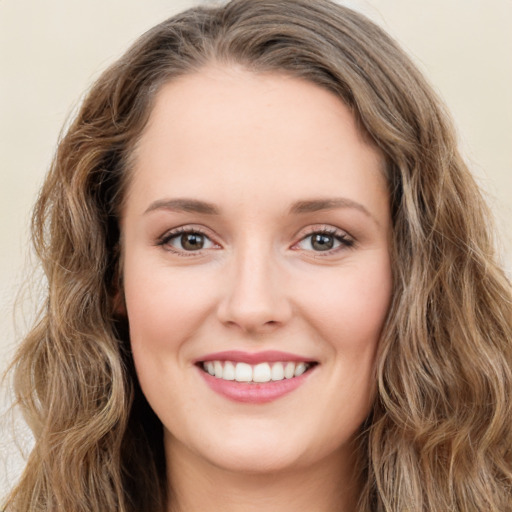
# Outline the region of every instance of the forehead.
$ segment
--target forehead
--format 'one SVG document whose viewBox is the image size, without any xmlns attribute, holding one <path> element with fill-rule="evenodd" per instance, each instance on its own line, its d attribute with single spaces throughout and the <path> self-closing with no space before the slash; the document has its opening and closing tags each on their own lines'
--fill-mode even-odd
<svg viewBox="0 0 512 512">
<path fill-rule="evenodd" d="M 211 195 L 213 183 L 222 183 L 233 190 L 238 185 L 245 184 L 247 188 L 261 191 L 261 182 L 266 184 L 268 193 L 277 190 L 282 194 L 308 182 L 316 187 L 317 195 L 327 195 L 334 183 L 344 186 L 339 181 L 343 175 L 352 182 L 349 188 L 369 189 L 385 187 L 383 158 L 379 151 L 369 144 L 358 128 L 351 112 L 333 93 L 305 80 L 277 73 L 254 73 L 239 67 L 208 67 L 196 73 L 183 76 L 162 86 L 156 96 L 150 117 L 134 153 L 134 171 L 132 186 L 157 196 L 165 183 L 171 183 L 174 188 L 185 194 Z"/>
<path fill-rule="evenodd" d="M 253 129 L 258 126 L 270 134 L 270 125 L 288 122 L 287 131 L 292 136 L 304 135 L 309 138 L 316 124 L 320 123 L 326 127 L 343 124 L 354 128 L 353 133 L 354 137 L 371 145 L 367 137 L 357 128 L 352 114 L 339 97 L 327 89 L 304 79 L 282 72 L 256 72 L 250 71 L 239 65 L 210 65 L 194 73 L 183 75 L 162 85 L 156 95 L 150 117 L 142 136 L 154 136 L 155 131 L 165 125 L 168 130 L 174 118 L 180 125 L 180 132 L 191 128 L 210 130 L 212 135 L 219 129 L 218 122 L 220 118 L 225 123 L 231 122 L 234 128 L 248 126 L 252 131 L 251 135 L 256 135 Z"/>
</svg>

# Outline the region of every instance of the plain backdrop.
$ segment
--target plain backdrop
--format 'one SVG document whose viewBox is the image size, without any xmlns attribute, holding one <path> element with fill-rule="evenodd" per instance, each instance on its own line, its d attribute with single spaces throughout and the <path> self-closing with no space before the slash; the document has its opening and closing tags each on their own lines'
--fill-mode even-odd
<svg viewBox="0 0 512 512">
<path fill-rule="evenodd" d="M 37 298 L 25 301 L 24 314 L 19 314 L 14 322 L 13 306 L 20 287 L 30 273 L 28 229 L 29 213 L 52 156 L 61 127 L 70 117 L 84 92 L 107 65 L 119 56 L 139 34 L 172 14 L 201 1 L 179 0 L 44 0 L 0 0 L 0 372 L 4 369 L 15 348 L 30 322 L 31 312 L 37 304 Z M 364 13 L 382 26 L 403 45 L 444 100 L 453 114 L 465 156 L 487 195 L 497 218 L 502 238 L 502 259 L 510 275 L 512 268 L 512 201 L 512 30 L 512 0 L 360 0 L 341 2 Z M 4 420 L 0 432 L 0 497 L 14 480 L 22 464 L 10 436 L 11 426 Z M 0 402 L 0 415 L 9 401 L 5 385 Z M 30 446 L 30 438 L 22 428 L 20 440 Z"/>
</svg>

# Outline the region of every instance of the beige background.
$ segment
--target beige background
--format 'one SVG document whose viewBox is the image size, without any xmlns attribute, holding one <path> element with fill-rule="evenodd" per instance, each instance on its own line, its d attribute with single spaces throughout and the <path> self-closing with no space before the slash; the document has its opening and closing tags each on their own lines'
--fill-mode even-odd
<svg viewBox="0 0 512 512">
<path fill-rule="evenodd" d="M 142 32 L 171 14 L 197 2 L 182 0 L 44 0 L 0 0 L 0 333 L 0 372 L 12 354 L 16 341 L 25 330 L 22 319 L 15 330 L 12 310 L 15 296 L 27 273 L 29 211 L 52 155 L 60 129 L 93 79 Z M 370 16 L 401 42 L 425 73 L 453 113 L 467 159 L 489 197 L 499 222 L 503 241 L 503 261 L 510 274 L 512 267 L 512 200 L 512 30 L 512 0 L 359 0 L 342 2 Z M 20 466 L 4 421 L 0 435 L 0 496 L 14 479 Z"/>
</svg>

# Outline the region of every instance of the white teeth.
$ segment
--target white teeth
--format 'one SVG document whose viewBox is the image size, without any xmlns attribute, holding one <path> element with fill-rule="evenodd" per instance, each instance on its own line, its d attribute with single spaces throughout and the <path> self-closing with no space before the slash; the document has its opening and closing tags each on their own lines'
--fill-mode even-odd
<svg viewBox="0 0 512 512">
<path fill-rule="evenodd" d="M 235 380 L 235 367 L 233 363 L 229 361 L 228 361 L 224 363 L 223 376 L 222 378 L 225 380 Z"/>
<path fill-rule="evenodd" d="M 255 382 L 267 382 L 271 380 L 271 371 L 269 363 L 262 363 L 255 366 L 253 370 L 253 376 L 252 380 Z"/>
<path fill-rule="evenodd" d="M 283 380 L 284 378 L 284 369 L 283 364 L 279 362 L 280 363 L 276 363 L 272 366 L 271 375 L 271 379 L 272 381 L 276 381 Z"/>
<path fill-rule="evenodd" d="M 304 363 L 299 363 L 296 367 L 295 369 L 294 376 L 297 377 L 301 375 L 306 371 L 307 367 L 308 366 Z"/>
<path fill-rule="evenodd" d="M 243 363 L 237 363 L 235 369 L 235 380 L 239 382 L 248 382 L 252 381 L 253 377 L 253 372 L 252 368 L 249 364 Z"/>
<path fill-rule="evenodd" d="M 260 363 L 253 366 L 246 363 L 216 360 L 204 362 L 202 366 L 205 371 L 214 377 L 229 381 L 263 383 L 271 381 L 279 381 L 285 379 L 290 379 L 301 375 L 310 368 L 311 364 L 303 362 L 296 363 L 292 362 Z"/>
<path fill-rule="evenodd" d="M 296 365 L 292 362 L 288 362 L 290 363 L 287 363 L 284 369 L 284 377 L 288 379 L 292 378 L 294 377 L 295 367 Z"/>
<path fill-rule="evenodd" d="M 214 365 L 215 377 L 220 378 L 224 377 L 223 376 L 223 366 L 221 362 L 219 361 L 214 361 Z"/>
<path fill-rule="evenodd" d="M 209 361 L 205 363 L 205 368 L 206 370 L 210 375 L 215 376 L 214 363 L 211 361 Z"/>
</svg>

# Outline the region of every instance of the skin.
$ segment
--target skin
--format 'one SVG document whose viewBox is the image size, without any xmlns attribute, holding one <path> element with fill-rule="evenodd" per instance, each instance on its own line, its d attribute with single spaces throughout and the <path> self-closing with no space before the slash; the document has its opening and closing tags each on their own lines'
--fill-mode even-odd
<svg viewBox="0 0 512 512">
<path fill-rule="evenodd" d="M 122 217 L 124 297 L 136 370 L 145 396 L 163 424 L 172 510 L 184 512 L 202 510 L 232 512 L 307 510 L 324 511 L 353 511 L 358 489 L 354 466 L 356 461 L 354 437 L 369 411 L 375 391 L 374 364 L 377 345 L 390 304 L 392 285 L 389 245 L 391 222 L 382 155 L 361 136 L 347 107 L 335 95 L 307 81 L 276 74 L 255 74 L 241 68 L 212 66 L 164 85 L 158 94 L 151 116 L 135 151 L 135 163 Z M 260 405 L 234 402 L 208 388 L 195 362 L 207 353 L 233 349 L 251 352 L 278 350 L 306 356 L 318 363 L 300 388 L 274 401 Z M 218 212 L 183 210 L 166 202 L 184 198 L 210 203 Z M 204 236 L 201 250 L 185 250 L 178 226 Z M 311 233 L 326 232 L 333 249 L 321 252 L 312 242 Z M 337 199 L 319 209 L 296 207 L 301 201 Z"/>
</svg>

